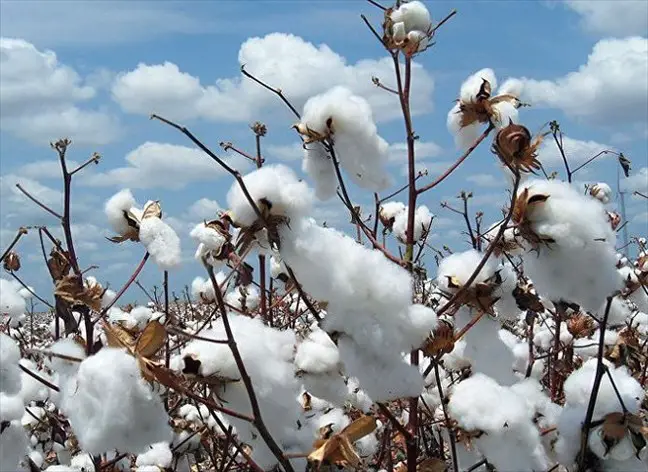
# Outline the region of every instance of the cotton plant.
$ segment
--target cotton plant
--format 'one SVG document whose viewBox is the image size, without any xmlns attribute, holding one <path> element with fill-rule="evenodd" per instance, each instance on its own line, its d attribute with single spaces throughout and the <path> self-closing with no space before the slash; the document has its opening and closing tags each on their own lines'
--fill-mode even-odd
<svg viewBox="0 0 648 472">
<path fill-rule="evenodd" d="M 433 28 L 430 14 L 423 2 L 415 0 L 415 1 L 402 2 L 397 8 L 390 8 L 385 11 L 385 24 L 384 22 L 385 35 L 384 39 L 389 47 L 401 49 L 407 54 L 412 55 L 424 51 L 428 47 L 430 38 L 433 34 Z"/>
<path fill-rule="evenodd" d="M 356 184 L 363 188 L 376 191 L 383 190 L 391 183 L 385 168 L 388 158 L 388 143 L 378 134 L 370 105 L 362 97 L 355 95 L 348 88 L 337 86 L 321 94 L 310 98 L 305 105 L 301 120 L 295 127 L 304 139 L 304 159 L 303 169 L 308 172 L 310 178 L 315 182 L 318 199 L 327 200 L 334 196 L 336 188 L 334 184 L 336 178 L 331 148 L 341 167 Z"/>
<path fill-rule="evenodd" d="M 167 224 L 161 220 L 162 212 L 159 202 L 155 201 L 148 201 L 142 209 L 138 208 L 135 200 L 129 189 L 124 189 L 111 197 L 105 204 L 105 213 L 112 228 L 118 235 L 108 239 L 118 244 L 128 240 L 141 242 L 156 262 L 164 271 L 179 266 L 181 259 L 180 240 L 174 230 Z"/>
<path fill-rule="evenodd" d="M 522 104 L 519 98 L 522 91 L 522 82 L 516 79 L 508 79 L 497 89 L 497 82 L 494 71 L 488 67 L 476 72 L 462 83 L 458 100 L 455 106 L 448 112 L 447 123 L 448 129 L 455 138 L 456 145 L 461 148 L 467 148 L 475 142 L 479 134 L 480 127 L 484 124 L 498 128 L 502 128 L 518 121 L 518 110 Z M 497 90 L 497 94 L 492 91 Z"/>
<path fill-rule="evenodd" d="M 379 217 L 385 229 L 393 232 L 400 243 L 407 243 L 408 211 L 408 207 L 401 202 L 391 201 L 382 205 L 379 209 Z M 429 233 L 434 216 L 426 205 L 421 205 L 416 208 L 414 216 L 414 221 L 413 242 L 417 242 L 425 235 Z"/>
</svg>

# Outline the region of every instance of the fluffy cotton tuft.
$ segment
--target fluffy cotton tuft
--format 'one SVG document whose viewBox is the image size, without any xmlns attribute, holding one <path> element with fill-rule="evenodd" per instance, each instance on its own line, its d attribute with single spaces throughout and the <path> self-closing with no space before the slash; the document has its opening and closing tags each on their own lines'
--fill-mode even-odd
<svg viewBox="0 0 648 472">
<path fill-rule="evenodd" d="M 0 279 L 0 315 L 5 315 L 12 321 L 20 321 L 23 317 L 27 309 L 26 298 L 21 291 L 24 288 L 16 281 L 4 279 Z"/>
<path fill-rule="evenodd" d="M 268 206 L 261 201 L 266 200 L 271 206 L 267 211 L 272 215 L 288 217 L 290 219 L 297 219 L 307 213 L 312 205 L 312 191 L 305 182 L 300 181 L 292 170 L 285 165 L 278 164 L 265 166 L 248 174 L 243 177 L 246 186 L 257 206 L 263 208 Z M 234 183 L 227 194 L 227 201 L 231 212 L 230 216 L 237 223 L 247 227 L 256 221 L 257 216 L 238 183 Z"/>
<path fill-rule="evenodd" d="M 106 202 L 104 210 L 112 229 L 118 234 L 122 235 L 129 231 L 129 227 L 127 221 L 124 217 L 124 213 L 136 206 L 136 202 L 130 190 L 131 189 L 124 189 L 114 195 Z"/>
<path fill-rule="evenodd" d="M 363 98 L 355 95 L 347 88 L 339 86 L 311 98 L 306 102 L 299 127 L 300 131 L 309 130 L 324 136 L 330 135 L 334 144 L 335 155 L 341 166 L 358 185 L 369 190 L 380 191 L 388 187 L 390 180 L 384 168 L 388 159 L 388 143 L 378 135 L 370 106 Z M 322 179 L 316 186 L 320 189 L 318 196 L 330 198 L 335 194 L 332 190 L 331 170 L 323 163 L 316 160 L 326 158 L 320 143 L 307 144 L 305 154 L 310 163 L 304 165 L 312 180 Z"/>
<path fill-rule="evenodd" d="M 66 381 L 62 390 L 63 399 L 61 408 L 67 416 L 82 449 L 92 454 L 100 454 L 112 449 L 137 453 L 142 451 L 152 443 L 171 440 L 172 432 L 167 422 L 168 418 L 161 402 L 141 376 L 137 361 L 123 350 L 105 347 L 81 363 L 75 376 Z"/>
<path fill-rule="evenodd" d="M 533 232 L 543 238 L 550 238 L 555 242 L 541 243 L 537 250 L 529 250 L 522 255 L 526 275 L 532 279 L 538 292 L 552 300 L 564 300 L 578 303 L 586 310 L 594 312 L 600 308 L 606 297 L 612 295 L 614 291 L 620 288 L 621 284 L 616 268 L 616 252 L 614 247 L 616 240 L 616 233 L 611 229 L 604 210 L 600 202 L 583 195 L 567 183 L 554 180 L 531 180 L 517 193 L 520 195 L 529 188 L 529 198 L 533 195 L 549 195 L 548 199 L 542 203 L 535 204 L 527 212 L 527 217 Z"/>
<path fill-rule="evenodd" d="M 181 261 L 181 257 L 180 240 L 175 231 L 158 217 L 149 217 L 142 220 L 140 225 L 139 236 L 141 241 L 144 245 L 159 267 L 164 270 L 168 270 L 177 267 Z"/>
</svg>

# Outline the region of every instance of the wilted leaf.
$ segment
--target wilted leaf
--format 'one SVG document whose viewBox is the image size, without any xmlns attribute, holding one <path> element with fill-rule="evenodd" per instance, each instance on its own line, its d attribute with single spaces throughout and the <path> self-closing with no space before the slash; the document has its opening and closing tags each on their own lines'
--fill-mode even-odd
<svg viewBox="0 0 648 472">
<path fill-rule="evenodd" d="M 315 450 L 309 454 L 308 460 L 312 462 L 321 463 L 327 462 L 346 467 L 350 466 L 356 468 L 361 464 L 360 458 L 353 447 L 353 443 L 358 440 L 373 432 L 377 426 L 375 418 L 367 415 L 357 419 L 338 433 L 332 435 L 327 439 L 321 439 L 314 442 Z"/>
<path fill-rule="evenodd" d="M 85 305 L 95 311 L 101 311 L 101 302 L 103 294 L 103 290 L 101 286 L 97 284 L 89 285 L 83 284 L 76 275 L 71 274 L 64 276 L 56 281 L 55 288 L 55 295 L 72 304 L 80 304 Z"/>
<path fill-rule="evenodd" d="M 626 433 L 625 420 L 625 415 L 620 412 L 615 412 L 609 414 L 605 416 L 604 421 L 602 428 L 604 436 L 607 438 L 615 440 L 622 440 Z"/>
<path fill-rule="evenodd" d="M 117 348 L 127 348 L 132 353 L 134 350 L 135 340 L 129 332 L 123 328 L 117 325 L 112 325 L 106 322 L 105 321 L 102 325 L 109 346 Z"/>
<path fill-rule="evenodd" d="M 142 332 L 138 339 L 135 347 L 135 351 L 138 355 L 149 358 L 155 355 L 165 344 L 167 335 L 165 327 L 158 320 L 154 320 L 149 322 Z"/>
</svg>

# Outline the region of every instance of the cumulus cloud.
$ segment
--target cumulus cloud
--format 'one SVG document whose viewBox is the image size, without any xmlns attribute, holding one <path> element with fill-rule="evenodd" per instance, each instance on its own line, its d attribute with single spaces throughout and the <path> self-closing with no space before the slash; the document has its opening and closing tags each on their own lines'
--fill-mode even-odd
<svg viewBox="0 0 648 472">
<path fill-rule="evenodd" d="M 648 167 L 643 167 L 634 172 L 631 171 L 631 175 L 623 180 L 622 180 L 621 184 L 623 189 L 628 192 L 632 192 L 637 191 L 648 195 Z"/>
<path fill-rule="evenodd" d="M 568 160 L 569 165 L 573 169 L 603 151 L 607 150 L 616 151 L 613 147 L 590 140 L 586 141 L 563 136 L 563 149 Z M 557 166 L 563 166 L 563 161 L 559 149 L 553 139 L 545 139 L 538 152 L 538 157 L 541 163 L 546 167 Z M 607 156 L 601 156 L 596 159 L 605 159 Z M 607 158 L 614 155 L 608 154 Z"/>
<path fill-rule="evenodd" d="M 32 44 L 21 39 L 4 38 L 0 39 L 0 128 L 9 132 L 20 138 L 43 144 L 62 137 L 68 137 L 77 143 L 94 144 L 106 144 L 115 138 L 119 130 L 117 119 L 99 110 L 80 108 L 77 104 L 91 100 L 96 96 L 96 89 L 87 85 L 75 70 L 59 62 L 54 51 L 40 51 Z"/>
<path fill-rule="evenodd" d="M 471 175 L 465 178 L 467 181 L 471 182 L 480 187 L 495 188 L 500 187 L 502 188 L 506 186 L 506 183 L 504 179 L 496 177 L 490 174 L 474 174 L 476 175 Z"/>
<path fill-rule="evenodd" d="M 630 37 L 623 39 L 604 39 L 596 43 L 585 64 L 580 66 L 578 70 L 551 80 L 521 79 L 524 86 L 522 98 L 535 106 L 562 109 L 568 116 L 597 124 L 610 124 L 648 122 L 648 88 L 645 83 L 648 72 L 648 39 L 640 37 Z"/>
<path fill-rule="evenodd" d="M 188 210 L 188 216 L 193 219 L 198 221 L 205 220 L 209 220 L 214 219 L 217 215 L 219 210 L 221 210 L 221 206 L 217 201 L 206 198 L 201 198 L 193 203 Z"/>
<path fill-rule="evenodd" d="M 118 186 L 143 189 L 160 187 L 175 190 L 181 189 L 193 182 L 210 181 L 221 177 L 225 172 L 220 166 L 199 149 L 165 143 L 153 142 L 146 142 L 126 155 L 125 159 L 128 165 L 111 169 L 105 172 L 89 175 L 81 180 L 84 185 L 97 186 Z M 243 170 L 248 163 L 242 158 L 234 157 L 225 160 L 238 169 Z"/>
<path fill-rule="evenodd" d="M 401 115 L 397 97 L 376 87 L 370 79 L 376 75 L 385 83 L 390 83 L 394 75 L 392 59 L 388 58 L 377 60 L 365 59 L 352 64 L 324 44 L 317 46 L 293 34 L 273 33 L 262 37 L 251 38 L 243 43 L 239 51 L 239 63 L 261 80 L 281 89 L 296 107 L 301 108 L 308 98 L 337 85 L 343 85 L 368 100 L 378 121 L 393 119 Z M 203 84 L 200 79 L 184 72 L 175 63 L 165 62 L 161 64 L 140 64 L 133 70 L 119 75 L 113 84 L 112 93 L 114 100 L 127 112 L 141 114 L 157 113 L 176 120 L 199 118 L 218 121 L 244 122 L 257 118 L 260 113 L 270 107 L 282 106 L 274 95 L 248 79 L 239 76 L 219 79 L 213 84 Z M 412 94 L 417 97 L 412 106 L 413 115 L 432 111 L 433 77 L 419 64 L 414 64 Z"/>
<path fill-rule="evenodd" d="M 565 4 L 568 8 L 581 15 L 581 26 L 588 32 L 600 35 L 621 37 L 629 35 L 645 35 L 648 28 L 648 2 L 641 0 L 600 0 L 594 1 L 572 0 L 565 0 Z"/>
</svg>

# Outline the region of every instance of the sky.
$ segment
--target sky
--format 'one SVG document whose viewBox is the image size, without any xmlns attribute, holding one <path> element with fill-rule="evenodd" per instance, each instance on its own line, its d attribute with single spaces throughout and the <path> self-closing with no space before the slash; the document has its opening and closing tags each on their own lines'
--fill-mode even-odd
<svg viewBox="0 0 648 472">
<path fill-rule="evenodd" d="M 405 182 L 404 127 L 396 97 L 372 85 L 372 75 L 388 85 L 395 83 L 391 60 L 361 20 L 362 13 L 380 30 L 383 12 L 362 0 L 125 2 L 1 0 L 0 7 L 0 248 L 6 248 L 20 226 L 43 225 L 57 229 L 57 220 L 26 199 L 15 187 L 16 183 L 56 210 L 62 209 L 62 185 L 58 160 L 48 143 L 64 136 L 73 140 L 68 156 L 70 168 L 84 162 L 96 151 L 103 158 L 74 176 L 72 218 L 81 267 L 98 266 L 89 273 L 116 289 L 127 280 L 144 253 L 143 246 L 130 242 L 115 246 L 104 238 L 112 235 L 102 209 L 106 200 L 119 190 L 130 187 L 139 203 L 160 199 L 165 219 L 182 237 L 183 265 L 169 275 L 172 288 L 178 293 L 204 270 L 193 258 L 195 244 L 188 235 L 194 225 L 224 209 L 231 178 L 176 131 L 148 117 L 153 112 L 182 123 L 243 173 L 253 170 L 249 162 L 218 147 L 225 141 L 252 153 L 255 141 L 249 125 L 258 119 L 269 128 L 262 144 L 266 163 L 286 163 L 302 176 L 300 143 L 291 128 L 295 119 L 276 97 L 240 75 L 240 66 L 283 91 L 299 110 L 309 97 L 341 84 L 370 102 L 380 133 L 390 144 L 390 165 L 396 189 Z M 436 33 L 435 45 L 415 58 L 412 105 L 419 166 L 428 170 L 427 182 L 445 170 L 460 154 L 445 123 L 465 78 L 485 67 L 493 68 L 500 82 L 513 77 L 524 81 L 523 100 L 533 106 L 521 109 L 520 120 L 535 134 L 551 120 L 558 120 L 564 133 L 566 153 L 573 168 L 604 149 L 621 151 L 633 161 L 630 178 L 622 180 L 630 235 L 648 235 L 648 204 L 631 191 L 648 192 L 648 3 L 644 0 L 553 1 L 511 0 L 501 1 L 458 0 L 425 2 L 437 22 L 455 8 L 458 13 Z M 442 201 L 456 204 L 460 190 L 473 191 L 470 212 L 483 211 L 485 224 L 496 222 L 508 198 L 506 182 L 486 142 L 443 184 L 420 199 L 436 215 L 431 244 L 461 250 L 468 248 L 461 218 L 440 207 Z M 42 294 L 51 293 L 51 282 L 44 266 L 36 230 L 29 233 L 16 248 L 22 259 L 21 279 Z M 575 177 L 579 185 L 604 181 L 616 190 L 618 164 L 611 154 L 580 170 Z M 349 230 L 349 217 L 339 201 L 318 203 L 313 216 L 321 223 Z M 549 141 L 539 155 L 546 169 L 564 172 L 558 151 Z M 144 286 L 161 285 L 162 273 L 151 263 L 139 279 Z M 366 209 L 372 208 L 373 195 L 352 188 L 352 198 Z M 136 287 L 127 293 L 124 302 L 142 296 Z"/>
</svg>

